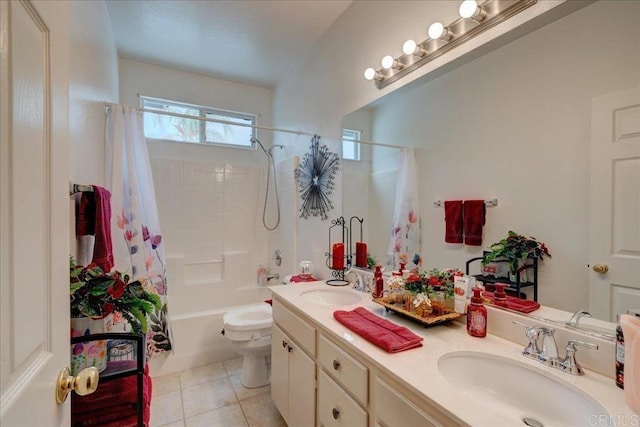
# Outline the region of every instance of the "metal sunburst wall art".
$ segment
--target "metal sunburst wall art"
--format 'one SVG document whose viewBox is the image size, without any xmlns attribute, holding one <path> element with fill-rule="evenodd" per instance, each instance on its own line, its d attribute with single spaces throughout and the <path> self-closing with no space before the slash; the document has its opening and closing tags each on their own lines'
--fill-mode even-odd
<svg viewBox="0 0 640 427">
<path fill-rule="evenodd" d="M 302 162 L 295 171 L 295 176 L 299 184 L 299 191 L 302 201 L 302 205 L 299 210 L 301 218 L 308 219 L 309 216 L 320 216 L 322 220 L 328 219 L 327 213 L 334 207 L 331 201 L 330 196 L 335 186 L 335 175 L 339 169 L 339 155 L 330 151 L 327 146 L 319 144 L 320 138 L 318 135 L 314 135 L 311 141 L 310 151 L 304 155 Z"/>
</svg>

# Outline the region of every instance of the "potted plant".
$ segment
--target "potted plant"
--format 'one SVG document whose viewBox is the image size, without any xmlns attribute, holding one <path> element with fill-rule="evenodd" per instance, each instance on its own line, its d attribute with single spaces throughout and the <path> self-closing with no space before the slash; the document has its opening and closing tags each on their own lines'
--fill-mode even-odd
<svg viewBox="0 0 640 427">
<path fill-rule="evenodd" d="M 105 273 L 101 268 L 94 264 L 85 267 L 78 265 L 70 258 L 70 295 L 71 317 L 101 319 L 113 313 L 118 313 L 130 323 L 133 333 L 147 333 L 147 315 L 153 312 L 154 307 L 159 310 L 161 309 L 161 301 L 158 295 L 148 292 L 139 280 L 131 281 L 129 276 L 116 271 Z"/>
<path fill-rule="evenodd" d="M 490 246 L 490 252 L 485 255 L 482 261 L 482 265 L 486 265 L 496 260 L 504 260 L 508 261 L 511 274 L 516 274 L 519 268 L 525 264 L 525 260 L 530 257 L 543 260 L 545 256 L 551 257 L 549 250 L 544 243 L 537 241 L 533 236 L 526 237 L 513 231 L 509 231 L 507 237 Z"/>
</svg>

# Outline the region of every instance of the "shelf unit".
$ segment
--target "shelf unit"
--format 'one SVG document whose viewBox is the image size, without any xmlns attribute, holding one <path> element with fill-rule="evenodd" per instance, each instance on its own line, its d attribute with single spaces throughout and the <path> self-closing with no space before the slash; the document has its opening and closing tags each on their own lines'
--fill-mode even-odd
<svg viewBox="0 0 640 427">
<path fill-rule="evenodd" d="M 515 275 L 515 280 L 511 280 L 507 277 L 495 277 L 483 274 L 479 274 L 473 275 L 477 280 L 490 285 L 497 283 L 505 283 L 509 285 L 505 290 L 509 293 L 514 293 L 518 298 L 522 298 L 523 293 L 521 292 L 522 288 L 533 287 L 533 300 L 537 302 L 538 298 L 538 259 L 535 257 L 528 257 L 533 261 L 531 264 L 527 264 L 518 268 Z M 469 259 L 466 263 L 466 269 L 465 273 L 469 276 L 470 267 L 474 262 L 483 260 L 485 256 L 490 252 L 487 251 L 483 251 L 483 256 Z M 531 269 L 533 273 L 533 281 L 521 281 L 521 272 Z M 508 263 L 508 260 L 504 259 L 495 259 L 491 262 L 498 263 Z"/>
<path fill-rule="evenodd" d="M 112 332 L 94 334 L 71 338 L 71 344 L 85 343 L 92 341 L 110 340 L 127 341 L 133 345 L 135 359 L 123 361 L 108 361 L 106 369 L 100 373 L 98 389 L 92 394 L 85 396 L 72 395 L 72 412 L 72 426 L 84 426 L 84 414 L 100 411 L 99 404 L 89 402 L 97 398 L 99 402 L 108 401 L 118 401 L 119 396 L 108 396 L 98 397 L 102 392 L 100 385 L 112 381 L 122 379 L 126 377 L 135 376 L 136 390 L 136 402 L 120 402 L 124 406 L 129 403 L 135 412 L 129 413 L 122 411 L 122 419 L 135 415 L 138 426 L 143 426 L 144 410 L 144 381 L 146 357 L 145 352 L 145 335 L 141 334 Z M 92 414 L 89 419 L 95 418 Z"/>
</svg>

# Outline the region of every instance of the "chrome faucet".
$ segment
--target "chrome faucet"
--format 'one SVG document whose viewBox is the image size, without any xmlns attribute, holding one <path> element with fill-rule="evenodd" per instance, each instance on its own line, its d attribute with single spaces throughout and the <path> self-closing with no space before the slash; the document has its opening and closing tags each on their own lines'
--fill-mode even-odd
<svg viewBox="0 0 640 427">
<path fill-rule="evenodd" d="M 584 317 L 589 318 L 593 316 L 587 311 L 583 310 L 579 310 L 573 314 L 569 321 L 566 322 L 566 325 L 572 327 L 577 328 L 578 326 L 579 320 Z"/>
<path fill-rule="evenodd" d="M 582 346 L 591 349 L 599 349 L 598 345 L 573 339 L 569 340 L 565 350 L 565 357 L 561 360 L 558 355 L 557 347 L 554 336 L 555 329 L 543 326 L 530 326 L 514 320 L 514 324 L 525 327 L 527 330 L 526 335 L 529 339 L 529 343 L 522 352 L 524 356 L 538 361 L 548 366 L 556 368 L 573 375 L 582 375 L 585 373 L 575 358 L 576 346 Z M 542 336 L 542 346 L 540 346 L 540 336 Z"/>
<path fill-rule="evenodd" d="M 523 355 L 546 364 L 551 364 L 553 360 L 557 360 L 558 356 L 557 344 L 556 344 L 554 335 L 555 329 L 550 327 L 540 326 L 533 326 L 526 325 L 515 320 L 513 323 L 527 328 L 526 335 L 529 339 L 529 343 L 523 351 Z M 542 341 L 540 346 L 540 337 L 542 337 Z"/>
<path fill-rule="evenodd" d="M 274 279 L 278 280 L 280 277 L 279 273 L 274 273 L 270 274 L 267 274 L 266 279 L 267 282 L 269 282 L 269 280 Z"/>
</svg>

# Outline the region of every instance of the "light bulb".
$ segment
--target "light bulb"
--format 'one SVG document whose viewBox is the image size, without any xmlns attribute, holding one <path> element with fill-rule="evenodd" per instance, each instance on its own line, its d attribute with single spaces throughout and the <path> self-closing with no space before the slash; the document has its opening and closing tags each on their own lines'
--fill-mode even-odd
<svg viewBox="0 0 640 427">
<path fill-rule="evenodd" d="M 376 76 L 377 72 L 375 69 L 371 68 L 367 68 L 364 72 L 364 78 L 367 80 L 373 80 Z"/>
<path fill-rule="evenodd" d="M 381 64 L 384 69 L 389 69 L 393 67 L 395 60 L 391 55 L 387 55 L 383 57 L 381 61 Z"/>
<path fill-rule="evenodd" d="M 413 40 L 407 40 L 403 45 L 403 52 L 407 55 L 413 55 L 421 57 L 425 55 L 426 51 Z"/>
<path fill-rule="evenodd" d="M 428 34 L 430 38 L 435 40 L 441 38 L 447 34 L 447 31 L 442 23 L 438 22 L 433 22 L 430 26 L 428 30 Z"/>
<path fill-rule="evenodd" d="M 474 0 L 464 0 L 461 4 L 459 8 L 459 13 L 462 18 L 470 18 L 474 20 L 479 21 L 484 18 L 484 12 L 482 8 L 478 6 L 477 2 Z"/>
<path fill-rule="evenodd" d="M 408 55 L 412 55 L 416 50 L 417 46 L 416 42 L 413 40 L 407 40 L 403 45 L 403 52 Z"/>
</svg>

